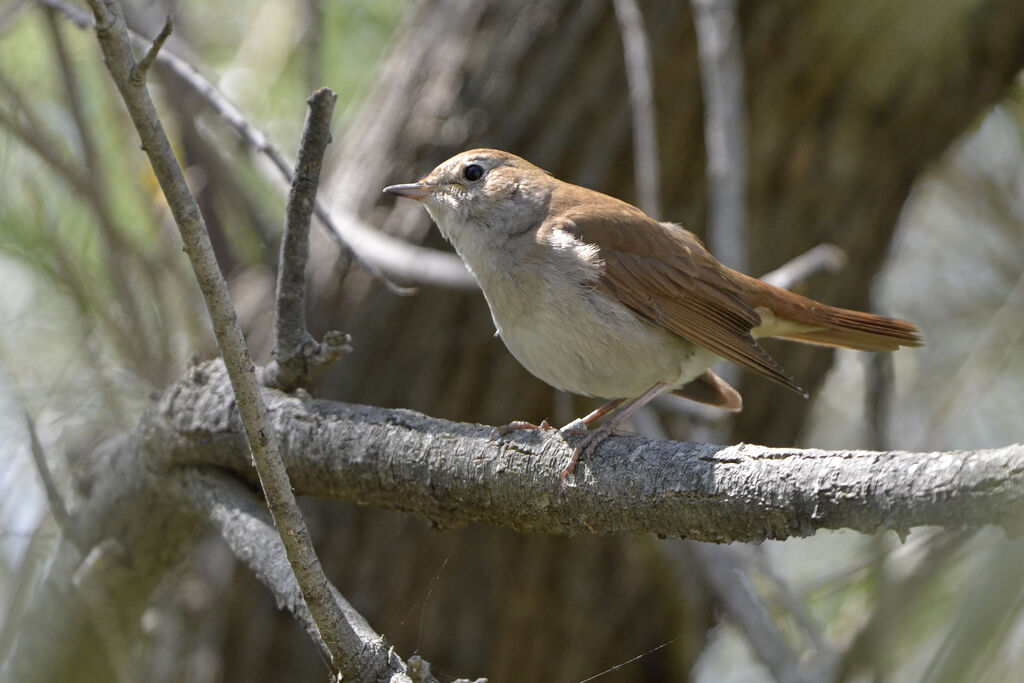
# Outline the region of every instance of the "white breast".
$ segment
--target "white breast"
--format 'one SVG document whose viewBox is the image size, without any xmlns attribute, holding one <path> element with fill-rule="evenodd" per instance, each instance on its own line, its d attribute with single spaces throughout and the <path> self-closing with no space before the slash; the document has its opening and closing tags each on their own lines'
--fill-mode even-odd
<svg viewBox="0 0 1024 683">
<path fill-rule="evenodd" d="M 596 247 L 582 243 L 564 230 L 548 233 L 545 257 L 532 260 L 495 259 L 483 243 L 461 244 L 454 240 L 458 251 L 477 278 L 489 304 L 497 330 L 511 353 L 534 375 L 560 390 L 608 399 L 636 397 L 660 381 L 678 387 L 700 374 L 714 362 L 715 356 L 677 336 L 638 319 L 628 308 L 598 292 L 593 285 L 603 268 Z M 505 244 L 514 253 L 531 253 L 521 245 Z M 529 232 L 522 239 L 536 239 L 536 232 Z M 495 263 L 505 260 L 505 267 L 495 267 Z"/>
</svg>

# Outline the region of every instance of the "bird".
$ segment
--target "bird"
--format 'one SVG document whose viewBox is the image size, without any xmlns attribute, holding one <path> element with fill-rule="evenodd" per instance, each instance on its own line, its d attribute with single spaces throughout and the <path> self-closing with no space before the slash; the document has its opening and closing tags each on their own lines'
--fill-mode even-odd
<svg viewBox="0 0 1024 683">
<path fill-rule="evenodd" d="M 560 475 L 563 486 L 582 456 L 588 456 L 634 412 L 666 391 L 728 411 L 740 411 L 742 396 L 710 368 L 722 358 L 807 397 L 807 393 L 758 342 L 759 338 L 774 337 L 812 344 L 877 352 L 922 345 L 918 327 L 907 321 L 830 306 L 750 277 L 717 261 L 694 234 L 675 223 L 658 221 L 629 203 L 594 190 L 565 182 L 518 156 L 501 150 L 480 148 L 462 152 L 445 161 L 417 182 L 386 186 L 383 192 L 420 202 L 478 282 L 489 307 L 497 333 L 513 356 L 533 375 L 559 390 L 606 400 L 607 404 L 561 428 L 563 435 L 584 434 Z M 546 420 L 538 424 L 517 420 L 492 431 L 493 439 L 520 429 L 552 429 Z M 589 431 L 591 423 L 606 418 L 599 428 Z"/>
</svg>

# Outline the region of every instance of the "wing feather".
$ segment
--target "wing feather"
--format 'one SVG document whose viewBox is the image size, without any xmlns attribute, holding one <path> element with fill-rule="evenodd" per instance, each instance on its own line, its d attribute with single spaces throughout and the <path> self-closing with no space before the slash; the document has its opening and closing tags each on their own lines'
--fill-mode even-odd
<svg viewBox="0 0 1024 683">
<path fill-rule="evenodd" d="M 555 229 L 565 230 L 583 242 L 597 246 L 605 269 L 596 284 L 599 291 L 625 305 L 641 317 L 726 359 L 800 393 L 805 393 L 775 360 L 755 340 L 750 331 L 762 323 L 759 314 L 745 301 L 739 286 L 693 234 L 676 225 L 658 223 L 633 206 L 594 192 L 595 202 L 557 213 Z"/>
</svg>

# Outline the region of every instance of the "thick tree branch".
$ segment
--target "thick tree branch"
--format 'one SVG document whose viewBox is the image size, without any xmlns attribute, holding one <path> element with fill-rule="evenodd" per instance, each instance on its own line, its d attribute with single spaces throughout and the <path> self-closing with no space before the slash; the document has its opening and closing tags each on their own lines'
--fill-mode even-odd
<svg viewBox="0 0 1024 683">
<path fill-rule="evenodd" d="M 568 534 L 585 533 L 646 532 L 712 542 L 754 541 L 812 535 L 818 530 L 848 528 L 867 533 L 888 528 L 904 535 L 912 526 L 933 525 L 956 528 L 995 524 L 1017 534 L 1024 519 L 1024 444 L 984 450 L 922 453 L 773 448 L 747 444 L 724 446 L 623 437 L 609 439 L 579 467 L 577 488 L 562 490 L 557 477 L 572 449 L 559 434 L 534 433 L 499 442 L 489 440 L 490 427 L 449 422 L 406 411 L 301 399 L 265 390 L 272 430 L 287 444 L 285 459 L 297 493 L 390 508 L 423 516 L 444 527 L 483 522 L 529 532 Z M 252 477 L 222 366 L 211 362 L 197 368 L 192 377 L 167 390 L 139 426 L 142 441 L 160 445 L 162 469 L 185 465 L 217 465 Z"/>
</svg>

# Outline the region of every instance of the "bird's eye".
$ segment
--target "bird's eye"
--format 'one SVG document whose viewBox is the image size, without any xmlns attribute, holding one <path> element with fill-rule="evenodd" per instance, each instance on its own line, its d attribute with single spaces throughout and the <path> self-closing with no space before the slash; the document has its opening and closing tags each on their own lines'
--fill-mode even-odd
<svg viewBox="0 0 1024 683">
<path fill-rule="evenodd" d="M 463 171 L 463 176 L 466 180 L 471 182 L 479 180 L 484 174 L 484 170 L 481 165 L 473 163 L 466 166 Z"/>
</svg>

